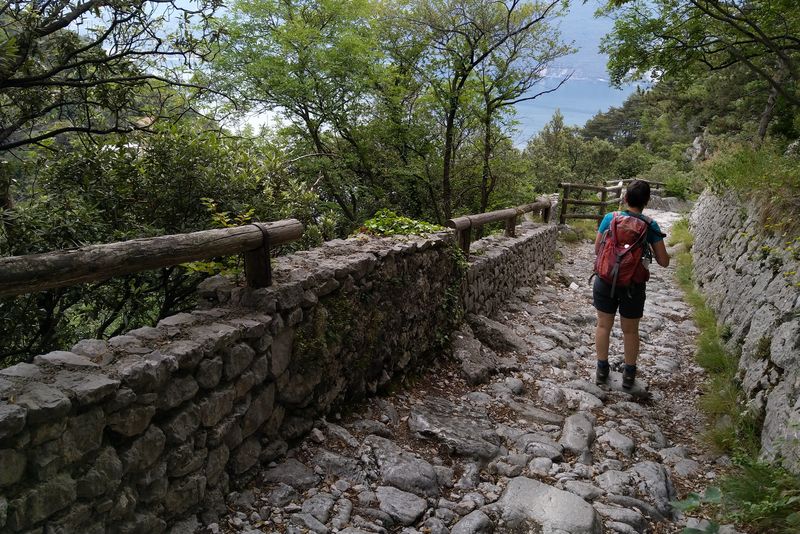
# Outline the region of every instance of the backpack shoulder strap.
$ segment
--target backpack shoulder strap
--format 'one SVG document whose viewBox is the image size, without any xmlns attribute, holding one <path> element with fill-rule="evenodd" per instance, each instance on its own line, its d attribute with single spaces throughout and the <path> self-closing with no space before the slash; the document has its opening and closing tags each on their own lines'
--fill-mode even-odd
<svg viewBox="0 0 800 534">
<path fill-rule="evenodd" d="M 655 230 L 652 225 L 653 219 L 643 214 L 630 213 L 631 216 L 634 216 L 642 220 L 647 223 L 649 230 L 663 238 L 666 237 L 666 234 L 660 231 Z"/>
</svg>

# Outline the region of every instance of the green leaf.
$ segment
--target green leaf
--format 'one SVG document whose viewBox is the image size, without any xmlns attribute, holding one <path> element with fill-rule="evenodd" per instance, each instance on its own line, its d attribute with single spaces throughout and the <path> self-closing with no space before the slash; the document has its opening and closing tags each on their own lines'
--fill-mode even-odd
<svg viewBox="0 0 800 534">
<path fill-rule="evenodd" d="M 684 512 L 693 510 L 699 507 L 701 503 L 701 498 L 699 494 L 695 493 L 689 493 L 685 499 L 678 501 L 672 501 L 673 507 Z"/>
<path fill-rule="evenodd" d="M 709 487 L 704 491 L 703 501 L 714 504 L 718 504 L 721 500 L 722 495 L 720 489 L 716 487 Z"/>
</svg>

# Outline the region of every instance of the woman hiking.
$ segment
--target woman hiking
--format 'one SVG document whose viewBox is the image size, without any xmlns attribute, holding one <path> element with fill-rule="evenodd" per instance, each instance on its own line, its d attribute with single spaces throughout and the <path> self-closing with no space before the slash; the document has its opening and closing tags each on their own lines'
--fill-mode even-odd
<svg viewBox="0 0 800 534">
<path fill-rule="evenodd" d="M 633 387 L 636 374 L 636 365 L 640 347 L 639 322 L 643 315 L 650 259 L 654 258 L 661 267 L 668 267 L 670 259 L 663 240 L 665 236 L 656 222 L 641 214 L 650 199 L 650 187 L 648 181 L 634 180 L 628 185 L 624 200 L 628 209 L 607 214 L 599 226 L 595 244 L 596 259 L 593 289 L 593 304 L 597 311 L 596 342 L 597 363 L 596 382 L 601 385 L 607 382 L 609 374 L 608 356 L 610 337 L 616 313 L 619 308 L 624 350 L 624 368 L 622 376 L 622 388 L 629 389 Z"/>
</svg>

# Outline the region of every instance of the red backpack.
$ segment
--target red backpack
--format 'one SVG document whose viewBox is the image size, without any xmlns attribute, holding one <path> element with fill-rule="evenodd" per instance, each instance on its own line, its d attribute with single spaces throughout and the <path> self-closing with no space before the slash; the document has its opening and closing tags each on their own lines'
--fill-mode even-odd
<svg viewBox="0 0 800 534">
<path fill-rule="evenodd" d="M 642 257 L 649 247 L 646 238 L 652 219 L 642 215 L 630 215 L 618 212 L 614 212 L 608 229 L 604 232 L 600 244 L 600 249 L 595 261 L 594 273 L 611 286 L 611 297 L 613 297 L 617 286 L 624 287 L 634 284 L 646 282 L 650 275 L 649 270 L 642 264 Z"/>
</svg>

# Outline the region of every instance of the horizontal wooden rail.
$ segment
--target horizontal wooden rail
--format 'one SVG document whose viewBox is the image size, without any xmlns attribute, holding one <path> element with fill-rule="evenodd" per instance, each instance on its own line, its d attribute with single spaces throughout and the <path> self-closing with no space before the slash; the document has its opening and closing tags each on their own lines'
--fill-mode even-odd
<svg viewBox="0 0 800 534">
<path fill-rule="evenodd" d="M 595 219 L 599 221 L 604 217 L 604 215 L 594 214 L 570 213 L 563 216 L 568 219 Z"/>
<path fill-rule="evenodd" d="M 608 185 L 617 184 L 621 182 L 624 184 L 628 184 L 637 179 L 633 178 L 629 178 L 627 179 L 613 180 L 609 180 L 605 182 Z M 647 183 L 654 189 L 658 189 L 663 187 L 667 184 L 663 182 L 651 181 L 647 180 Z"/>
<path fill-rule="evenodd" d="M 595 201 L 576 199 L 569 199 L 569 204 L 576 205 L 599 206 L 603 206 L 616 205 L 620 202 L 617 198 L 611 200 L 605 201 Z"/>
<path fill-rule="evenodd" d="M 617 205 L 621 202 L 624 186 L 617 181 L 618 185 L 605 187 L 600 185 L 588 184 L 560 183 L 559 185 L 562 189 L 562 196 L 561 211 L 559 219 L 559 224 L 565 224 L 567 219 L 597 219 L 599 223 L 605 213 L 607 207 L 613 205 Z M 571 191 L 580 191 L 582 190 L 592 191 L 600 193 L 600 200 L 585 200 L 577 198 L 570 198 Z M 597 206 L 597 214 L 568 213 L 568 209 L 569 205 L 582 206 Z M 613 197 L 608 199 L 610 193 Z"/>
<path fill-rule="evenodd" d="M 614 192 L 622 190 L 624 187 L 620 185 L 609 187 L 602 186 L 590 184 L 561 183 L 560 183 L 559 186 L 561 189 L 567 188 L 575 190 L 587 190 L 601 192 Z"/>
<path fill-rule="evenodd" d="M 494 222 L 506 221 L 505 235 L 511 237 L 515 236 L 516 221 L 518 217 L 526 213 L 541 210 L 542 220 L 547 223 L 550 218 L 551 205 L 550 200 L 542 199 L 535 202 L 512 208 L 477 214 L 464 216 L 448 220 L 445 225 L 456 230 L 459 246 L 468 258 L 472 236 L 472 230 Z"/>
<path fill-rule="evenodd" d="M 270 223 L 255 223 L 243 226 L 148 238 L 143 238 L 108 244 L 92 245 L 72 250 L 32 255 L 0 258 L 0 296 L 8 296 L 96 281 L 141 271 L 166 267 L 188 262 L 244 253 L 246 278 L 250 287 L 265 287 L 271 284 L 270 257 L 270 247 L 287 243 L 299 239 L 303 232 L 303 225 L 294 218 Z"/>
</svg>

